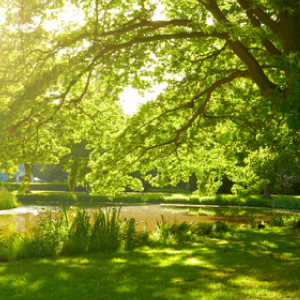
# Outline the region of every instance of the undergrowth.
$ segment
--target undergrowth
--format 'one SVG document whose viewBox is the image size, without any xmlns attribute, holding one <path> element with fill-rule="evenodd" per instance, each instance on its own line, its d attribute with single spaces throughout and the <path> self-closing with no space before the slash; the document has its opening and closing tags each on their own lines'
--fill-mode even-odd
<svg viewBox="0 0 300 300">
<path fill-rule="evenodd" d="M 52 257 L 58 255 L 69 255 L 87 253 L 109 250 L 118 250 L 125 244 L 125 250 L 132 250 L 135 244 L 134 240 L 138 238 L 134 229 L 135 219 L 121 221 L 119 218 L 120 208 L 112 208 L 103 210 L 99 207 L 97 213 L 91 216 L 87 214 L 86 210 L 82 208 L 76 209 L 75 217 L 71 221 L 70 214 L 70 209 L 64 208 L 61 216 L 57 219 L 53 219 L 51 213 L 46 218 L 41 218 L 37 225 L 24 234 L 20 234 L 13 232 L 7 237 L 1 237 L 0 242 L 0 261 L 7 261 L 24 258 L 37 257 Z"/>
<path fill-rule="evenodd" d="M 230 226 L 225 222 L 217 221 L 213 223 L 206 223 L 184 222 L 179 224 L 176 220 L 172 225 L 161 215 L 161 221 L 157 221 L 156 231 L 150 234 L 147 230 L 147 223 L 143 232 L 136 233 L 136 223 L 134 218 L 128 219 L 120 220 L 119 216 L 121 207 L 117 208 L 104 208 L 99 207 L 96 213 L 90 216 L 84 208 L 77 208 L 75 214 L 68 208 L 63 207 L 59 216 L 54 220 L 50 212 L 47 217 L 41 218 L 37 225 L 24 234 L 20 234 L 13 232 L 8 236 L 0 238 L 0 261 L 8 261 L 27 258 L 53 257 L 59 255 L 65 256 L 97 252 L 109 250 L 114 251 L 122 249 L 126 251 L 131 251 L 138 247 L 152 244 L 157 245 L 166 245 L 196 241 L 200 238 L 207 236 L 217 238 L 224 237 L 224 235 L 233 233 L 236 229 Z M 284 226 L 296 224 L 299 220 L 298 216 L 289 217 L 286 215 L 277 213 L 273 215 L 272 219 L 271 226 Z M 257 229 L 257 225 L 254 219 L 250 226 L 251 230 Z"/>
<path fill-rule="evenodd" d="M 9 191 L 4 187 L 1 187 L 0 190 L 0 209 L 7 209 L 16 207 L 20 205 L 15 195 Z"/>
<path fill-rule="evenodd" d="M 68 193 L 53 192 L 49 193 L 37 193 L 22 195 L 18 196 L 19 201 L 23 203 L 36 203 L 38 202 L 46 204 L 51 202 L 58 203 L 86 203 L 90 202 L 99 204 L 108 203 L 139 204 L 137 203 L 146 204 L 184 204 L 188 205 L 192 204 L 203 205 L 234 206 L 263 207 L 278 208 L 293 209 L 300 210 L 300 196 L 274 196 L 270 199 L 265 199 L 260 195 L 240 196 L 224 194 L 218 194 L 211 196 L 204 196 L 193 194 L 194 195 L 183 194 L 161 193 L 137 193 L 119 194 L 112 198 L 101 195 L 88 195 L 84 193 Z"/>
</svg>

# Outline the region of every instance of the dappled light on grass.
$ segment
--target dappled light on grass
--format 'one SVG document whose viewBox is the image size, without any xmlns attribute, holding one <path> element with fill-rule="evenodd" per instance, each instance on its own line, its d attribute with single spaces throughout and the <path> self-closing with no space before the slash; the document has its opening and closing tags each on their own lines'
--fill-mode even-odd
<svg viewBox="0 0 300 300">
<path fill-rule="evenodd" d="M 171 225 L 166 222 L 164 229 L 167 234 L 167 241 L 150 235 L 148 240 L 144 245 L 136 244 L 135 249 L 126 252 L 124 247 L 117 251 L 105 251 L 94 253 L 81 253 L 62 257 L 21 260 L 0 265 L 0 299 L 24 300 L 35 299 L 74 299 L 78 300 L 95 299 L 101 297 L 114 300 L 125 299 L 241 299 L 287 299 L 299 297 L 300 264 L 299 260 L 300 252 L 300 236 L 299 231 L 286 228 L 268 227 L 262 230 L 249 228 L 234 228 L 217 222 L 209 225 L 212 231 L 202 231 L 207 229 L 207 225 L 191 223 Z M 189 236 L 186 232 L 193 232 Z"/>
<path fill-rule="evenodd" d="M 204 263 L 204 262 L 196 258 L 190 258 L 186 260 L 185 261 L 185 265 L 189 266 L 192 265 L 203 265 Z"/>
<path fill-rule="evenodd" d="M 9 263 L 7 268 L 2 268 L 0 272 L 0 296 L 10 295 L 10 299 L 31 299 L 27 295 L 29 287 L 34 286 L 31 291 L 36 291 L 37 299 L 46 299 L 50 297 L 74 299 L 97 299 L 97 295 L 104 295 L 109 299 L 234 299 L 275 299 L 281 297 L 281 299 L 297 298 L 300 274 L 292 271 L 300 268 L 299 261 L 293 257 L 299 254 L 300 248 L 287 251 L 286 242 L 294 240 L 293 236 L 286 234 L 281 241 L 277 240 L 278 236 L 269 232 L 271 243 L 277 244 L 282 253 L 289 253 L 293 255 L 286 255 L 286 262 L 293 263 L 284 266 L 284 273 L 281 263 L 274 260 L 262 250 L 256 250 L 260 255 L 256 257 L 243 245 L 251 245 L 251 240 L 256 239 L 263 242 L 265 233 L 247 231 L 242 233 L 239 241 L 235 245 L 224 243 L 222 237 L 211 242 L 210 237 L 201 242 L 191 244 L 169 245 L 166 249 L 162 248 L 145 247 L 131 252 L 110 252 L 84 255 L 67 258 L 32 260 Z M 16 282 L 13 291 L 10 286 L 10 282 Z M 20 277 L 20 268 L 26 276 Z M 224 251 L 224 246 L 228 247 L 229 251 Z M 300 245 L 298 240 L 295 245 Z M 84 295 L 80 289 L 84 289 Z"/>
</svg>

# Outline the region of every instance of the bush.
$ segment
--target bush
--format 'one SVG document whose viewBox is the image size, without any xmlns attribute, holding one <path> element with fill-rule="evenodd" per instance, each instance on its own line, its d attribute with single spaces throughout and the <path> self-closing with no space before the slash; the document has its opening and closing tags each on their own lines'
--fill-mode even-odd
<svg viewBox="0 0 300 300">
<path fill-rule="evenodd" d="M 272 204 L 273 208 L 278 208 L 291 209 L 300 210 L 300 197 L 298 196 L 274 196 L 273 199 L 274 199 Z"/>
<path fill-rule="evenodd" d="M 192 193 L 188 190 L 176 189 L 165 189 L 167 188 L 157 189 L 151 188 L 147 190 L 147 193 L 169 193 L 188 194 Z"/>
<path fill-rule="evenodd" d="M 143 244 L 148 237 L 148 233 L 136 234 L 135 229 L 135 219 L 121 221 L 119 218 L 120 208 L 112 208 L 102 211 L 99 206 L 98 212 L 92 216 L 88 215 L 85 209 L 78 208 L 74 219 L 70 222 L 70 209 L 63 208 L 63 214 L 59 219 L 53 220 L 51 214 L 44 218 L 41 218 L 37 226 L 33 227 L 29 232 L 22 235 L 13 233 L 7 237 L 0 238 L 0 261 L 9 261 L 23 258 L 42 257 L 52 257 L 56 255 L 64 255 L 81 254 L 89 252 L 96 252 L 108 250 L 119 250 L 123 244 L 126 250 L 133 250 L 137 244 Z M 90 222 L 91 217 L 95 222 Z"/>
<path fill-rule="evenodd" d="M 14 188 L 11 183 L 12 182 L 4 181 L 0 181 L 0 189 L 1 187 L 5 188 L 10 192 L 11 192 L 15 189 Z"/>
<path fill-rule="evenodd" d="M 32 191 L 51 191 L 66 192 L 70 192 L 69 187 L 67 183 L 63 183 L 56 181 L 55 182 L 45 183 L 30 183 L 29 185 L 29 189 Z M 11 184 L 12 189 L 15 190 L 19 190 L 22 185 L 22 181 L 21 183 L 15 183 Z M 75 187 L 74 191 L 79 192 L 85 192 L 87 188 L 80 186 L 76 187 Z"/>
<path fill-rule="evenodd" d="M 16 196 L 10 192 L 5 188 L 1 187 L 3 188 L 0 188 L 0 209 L 7 209 L 16 207 L 20 205 L 17 200 Z"/>
</svg>

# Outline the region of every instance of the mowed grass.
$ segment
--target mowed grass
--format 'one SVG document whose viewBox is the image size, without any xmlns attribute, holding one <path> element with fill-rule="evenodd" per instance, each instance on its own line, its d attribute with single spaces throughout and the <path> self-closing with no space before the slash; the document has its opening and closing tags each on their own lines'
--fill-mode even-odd
<svg viewBox="0 0 300 300">
<path fill-rule="evenodd" d="M 209 237 L 200 237 L 198 241 L 181 244 L 158 245 L 153 242 L 150 246 L 139 248 L 131 252 L 119 251 L 115 252 L 111 251 L 67 257 L 58 257 L 50 259 L 29 259 L 0 264 L 0 299 L 32 299 L 36 300 L 41 299 L 85 299 L 89 300 L 104 299 L 131 299 L 234 299 L 300 299 L 300 231 L 283 228 L 267 228 L 260 230 L 253 230 L 249 228 L 240 228 L 224 234 L 219 234 Z"/>
</svg>

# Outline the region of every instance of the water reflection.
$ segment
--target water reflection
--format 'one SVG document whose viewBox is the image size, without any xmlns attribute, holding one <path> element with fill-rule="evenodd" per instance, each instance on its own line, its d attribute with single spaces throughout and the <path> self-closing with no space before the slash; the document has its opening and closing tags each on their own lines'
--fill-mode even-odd
<svg viewBox="0 0 300 300">
<path fill-rule="evenodd" d="M 252 208 L 222 207 L 213 207 L 201 206 L 195 207 L 164 205 L 136 205 L 134 206 L 123 206 L 120 215 L 120 220 L 134 218 L 138 222 L 137 227 L 137 231 L 142 231 L 145 227 L 151 231 L 155 230 L 157 221 L 161 221 L 161 214 L 171 225 L 175 220 L 180 223 L 184 221 L 206 222 L 225 221 L 235 225 L 244 224 L 249 224 L 254 219 L 258 222 L 262 221 L 268 223 L 271 221 L 271 217 L 274 212 L 279 212 L 278 210 Z M 62 215 L 62 209 L 58 206 L 38 206 L 21 206 L 17 208 L 9 210 L 4 210 L 0 211 L 0 229 L 2 235 L 6 235 L 13 230 L 21 232 L 29 229 L 37 224 L 40 219 L 46 217 L 51 213 L 52 219 L 59 219 Z M 90 215 L 96 213 L 98 208 L 89 206 L 85 208 Z M 71 207 L 70 214 L 70 220 L 74 217 L 76 209 Z M 297 214 L 293 212 L 279 211 L 289 215 Z"/>
</svg>

